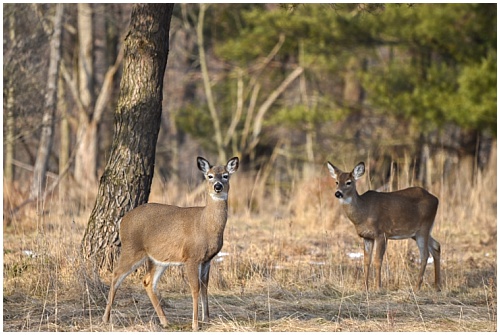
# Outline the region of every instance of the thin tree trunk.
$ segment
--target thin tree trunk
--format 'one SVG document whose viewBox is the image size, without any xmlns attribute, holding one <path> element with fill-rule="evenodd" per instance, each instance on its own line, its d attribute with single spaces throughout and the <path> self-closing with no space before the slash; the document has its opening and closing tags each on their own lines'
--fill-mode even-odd
<svg viewBox="0 0 500 335">
<path fill-rule="evenodd" d="M 120 88 L 120 95 L 115 113 L 114 135 L 110 156 L 100 181 L 96 202 L 89 219 L 88 225 L 82 242 L 84 256 L 90 259 L 95 271 L 103 267 L 111 269 L 119 239 L 117 224 L 125 213 L 148 201 L 154 169 L 156 143 L 161 122 L 164 74 L 167 60 L 170 22 L 174 4 L 135 4 L 132 11 L 129 31 L 124 43 L 124 61 L 123 72 Z"/>
<path fill-rule="evenodd" d="M 14 89 L 13 84 L 11 79 L 9 79 L 8 83 L 6 99 L 6 118 L 5 122 L 6 126 L 5 132 L 6 131 L 4 139 L 5 141 L 5 150 L 4 173 L 4 181 L 11 184 L 14 180 L 14 167 L 13 163 L 14 159 L 14 146 L 15 130 L 14 107 Z M 9 37 L 11 42 L 15 42 L 15 19 L 14 15 L 9 15 Z"/>
<path fill-rule="evenodd" d="M 57 4 L 56 9 L 54 23 L 54 28 L 50 43 L 50 55 L 47 84 L 47 93 L 44 108 L 44 113 L 42 121 L 42 132 L 35 163 L 30 195 L 30 199 L 35 199 L 41 196 L 45 183 L 45 178 L 48 167 L 49 156 L 52 148 L 53 140 L 54 117 L 56 109 L 57 93 L 57 86 L 59 69 L 59 65 L 61 57 L 61 40 L 62 34 L 63 4 Z"/>
<path fill-rule="evenodd" d="M 208 4 L 200 4 L 200 9 L 198 18 L 197 31 L 198 44 L 200 63 L 206 98 L 214 129 L 214 136 L 218 152 L 218 157 L 220 161 L 226 161 L 226 156 L 223 144 L 223 137 L 217 110 L 216 109 L 213 96 L 208 72 L 207 63 L 204 47 L 203 31 L 204 17 Z"/>
<path fill-rule="evenodd" d="M 65 94 L 65 86 L 63 77 L 59 75 L 58 86 L 59 84 L 58 93 L 58 107 L 60 118 L 60 143 L 59 166 L 59 177 L 64 172 L 69 163 L 70 149 L 70 130 L 66 102 L 64 98 Z M 60 199 L 64 199 L 66 195 L 67 187 L 67 182 L 61 179 L 59 186 L 59 195 Z"/>
<path fill-rule="evenodd" d="M 10 80 L 9 81 L 9 87 L 7 88 L 6 105 L 6 117 L 5 124 L 6 122 L 5 145 L 5 150 L 4 173 L 4 181 L 7 183 L 12 183 L 14 180 L 14 167 L 13 163 L 14 159 L 14 145 L 15 131 L 14 106 L 14 89 Z"/>
<path fill-rule="evenodd" d="M 74 173 L 75 179 L 80 185 L 94 185 L 97 181 L 97 162 L 98 126 L 94 120 L 93 115 L 93 109 L 95 100 L 94 93 L 94 67 L 93 56 L 94 52 L 93 25 L 93 11 L 92 4 L 78 3 L 78 39 L 79 37 L 78 71 L 77 75 L 78 81 L 78 91 L 79 99 L 83 108 L 79 110 L 79 119 L 76 142 L 77 144 L 75 162 L 75 169 Z"/>
</svg>

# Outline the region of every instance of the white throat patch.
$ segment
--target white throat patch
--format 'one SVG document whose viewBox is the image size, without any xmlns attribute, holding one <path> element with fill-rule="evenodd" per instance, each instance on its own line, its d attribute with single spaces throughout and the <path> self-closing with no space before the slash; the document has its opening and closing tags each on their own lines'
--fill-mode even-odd
<svg viewBox="0 0 500 335">
<path fill-rule="evenodd" d="M 216 194 L 210 193 L 211 198 L 216 201 L 226 201 L 228 197 L 227 193 Z"/>
<path fill-rule="evenodd" d="M 340 198 L 339 200 L 342 205 L 350 205 L 352 201 L 352 197 L 347 197 L 349 198 Z"/>
</svg>

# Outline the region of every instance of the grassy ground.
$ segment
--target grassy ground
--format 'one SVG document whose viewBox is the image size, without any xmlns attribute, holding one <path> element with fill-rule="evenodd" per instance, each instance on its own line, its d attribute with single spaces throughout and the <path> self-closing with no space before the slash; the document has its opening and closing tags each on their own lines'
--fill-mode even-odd
<svg viewBox="0 0 500 335">
<path fill-rule="evenodd" d="M 441 199 L 433 235 L 442 245 L 443 291 L 438 293 L 433 290 L 434 271 L 431 263 L 427 268 L 423 289 L 417 292 L 413 290 L 418 270 L 418 250 L 413 240 L 389 242 L 383 269 L 383 290 L 366 292 L 363 287 L 362 242 L 333 197 L 333 183 L 324 167 L 318 167 L 316 175 L 309 178 L 299 178 L 283 192 L 283 185 L 271 182 L 264 184 L 253 176 L 238 172 L 233 178 L 230 196 L 230 216 L 225 233 L 224 253 L 212 261 L 209 295 L 211 322 L 200 326 L 206 331 L 497 331 L 497 236 L 496 162 L 472 184 L 469 169 L 465 166 L 433 184 L 430 190 Z M 88 276 L 78 250 L 92 204 L 91 200 L 72 201 L 67 197 L 52 197 L 19 215 L 8 224 L 4 223 L 3 331 L 190 331 L 192 307 L 189 289 L 182 267 L 172 267 L 165 272 L 157 290 L 162 294 L 162 304 L 170 323 L 167 329 L 162 328 L 140 281 L 142 269 L 128 277 L 118 291 L 109 325 L 101 322 L 111 275 L 105 272 L 100 280 Z M 204 203 L 202 198 L 190 199 L 166 190 L 183 189 L 181 185 L 155 183 L 150 201 L 183 205 Z M 4 189 L 4 203 L 14 200 L 13 191 Z M 366 179 L 359 187 L 361 192 L 369 188 Z"/>
</svg>

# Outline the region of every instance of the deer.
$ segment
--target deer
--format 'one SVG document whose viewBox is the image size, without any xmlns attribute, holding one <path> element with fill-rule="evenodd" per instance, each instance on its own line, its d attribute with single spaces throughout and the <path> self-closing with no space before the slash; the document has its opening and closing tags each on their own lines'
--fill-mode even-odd
<svg viewBox="0 0 500 335">
<path fill-rule="evenodd" d="M 221 249 L 223 245 L 223 236 L 228 216 L 228 197 L 230 176 L 239 169 L 239 159 L 235 157 L 231 158 L 225 166 L 212 166 L 204 157 L 197 157 L 197 166 L 204 176 L 208 196 L 204 207 L 179 207 L 171 205 L 152 203 L 147 203 L 133 209 L 122 218 L 119 228 L 119 235 L 121 243 L 121 250 L 117 265 L 114 269 L 105 312 L 102 319 L 105 323 L 109 322 L 111 309 L 117 289 L 126 277 L 144 263 L 146 263 L 146 273 L 142 280 L 143 285 L 163 327 L 167 326 L 168 322 L 157 295 L 156 290 L 159 279 L 169 266 L 183 264 L 191 291 L 193 307 L 192 326 L 193 331 L 198 331 L 198 299 L 201 294 L 202 322 L 209 321 L 208 297 L 207 293 L 211 260 Z"/>
<path fill-rule="evenodd" d="M 365 288 L 368 292 L 369 276 L 369 271 L 372 260 L 372 253 L 375 252 L 374 261 L 378 290 L 382 289 L 381 274 L 382 263 L 388 239 L 398 240 L 411 238 L 416 241 L 420 255 L 420 268 L 416 290 L 420 290 L 430 253 L 434 259 L 435 279 L 434 288 L 440 292 L 440 259 L 441 249 L 440 245 L 431 235 L 439 203 L 439 199 L 421 187 L 412 187 L 392 192 L 379 192 L 370 190 L 360 195 L 356 189 L 356 183 L 365 173 L 365 162 L 358 163 L 351 172 L 345 173 L 328 161 L 327 166 L 331 176 L 336 182 L 336 188 L 335 197 L 339 199 L 345 213 L 349 219 L 354 224 L 357 234 L 364 239 L 364 280 Z"/>
</svg>

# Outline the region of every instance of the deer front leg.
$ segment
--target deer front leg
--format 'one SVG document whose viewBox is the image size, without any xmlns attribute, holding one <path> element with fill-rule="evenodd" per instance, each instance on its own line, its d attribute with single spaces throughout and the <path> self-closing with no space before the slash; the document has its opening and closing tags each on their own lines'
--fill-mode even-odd
<svg viewBox="0 0 500 335">
<path fill-rule="evenodd" d="M 186 263 L 186 271 L 188 280 L 191 290 L 193 306 L 193 312 L 192 327 L 193 331 L 198 331 L 198 302 L 200 287 L 200 277 L 199 279 L 200 271 L 200 264 L 196 263 Z"/>
<path fill-rule="evenodd" d="M 374 241 L 375 255 L 374 264 L 376 268 L 376 280 L 378 287 L 379 291 L 382 287 L 381 278 L 381 271 L 383 259 L 386 249 L 386 240 L 385 235 L 384 235 L 376 237 L 375 242 Z"/>
<path fill-rule="evenodd" d="M 372 256 L 373 247 L 374 243 L 374 240 L 365 238 L 364 241 L 364 274 L 365 288 L 368 292 L 369 284 L 369 272 Z"/>
<path fill-rule="evenodd" d="M 207 293 L 208 288 L 209 277 L 210 267 L 210 261 L 207 262 L 200 265 L 200 278 L 201 284 L 200 291 L 201 295 L 202 315 L 202 321 L 207 322 L 209 321 L 208 292 Z"/>
</svg>

